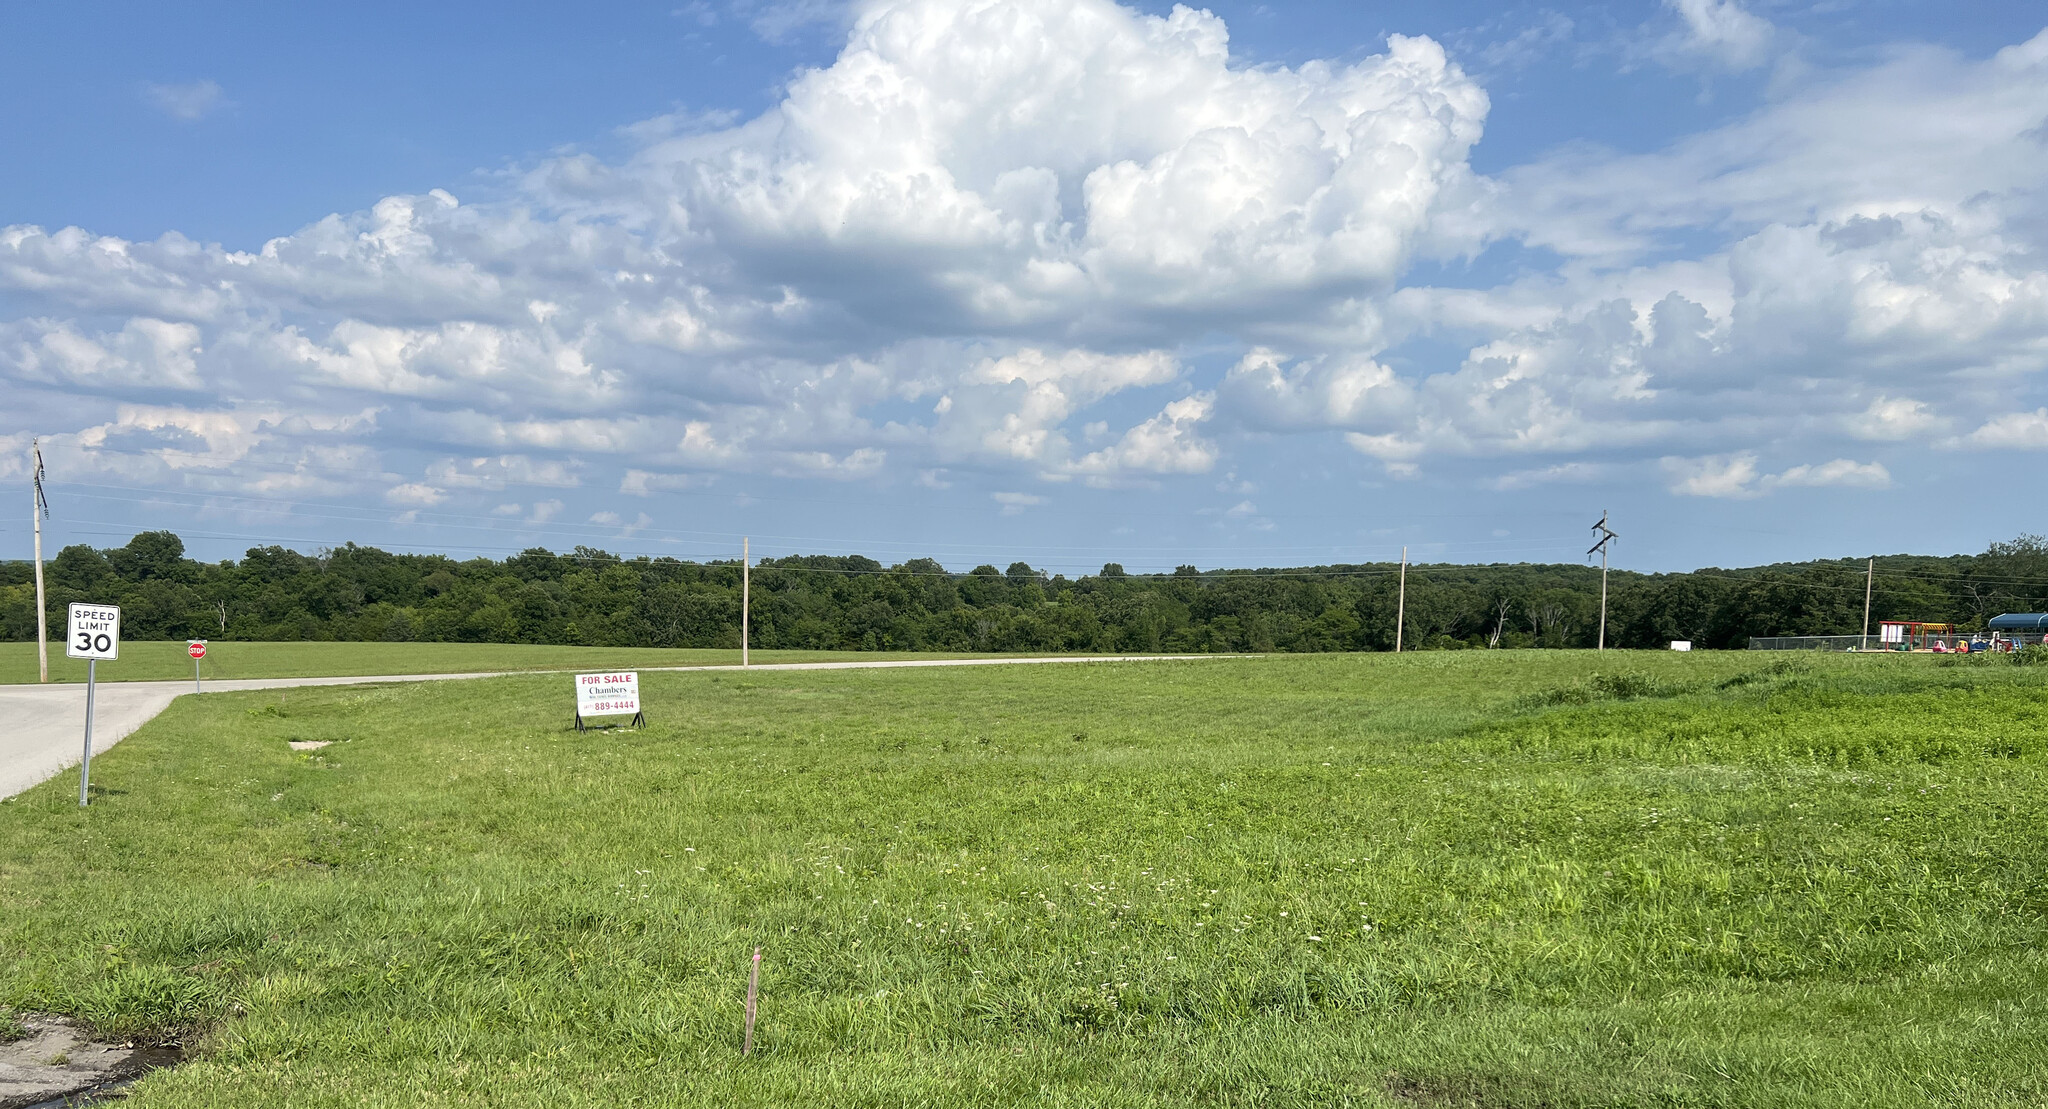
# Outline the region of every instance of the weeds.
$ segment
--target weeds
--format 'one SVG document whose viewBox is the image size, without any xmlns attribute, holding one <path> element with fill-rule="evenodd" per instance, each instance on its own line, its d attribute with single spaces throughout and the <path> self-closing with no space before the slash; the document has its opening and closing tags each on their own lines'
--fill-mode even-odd
<svg viewBox="0 0 2048 1109">
<path fill-rule="evenodd" d="M 1596 671 L 1581 681 L 1559 686 L 1530 695 L 1518 702 L 1518 707 L 1525 709 L 1567 705 L 1582 705 L 1604 700 L 1626 700 L 1676 696 L 1684 687 L 1667 683 L 1642 672 L 1601 673 Z"/>
<path fill-rule="evenodd" d="M 1943 668 L 1976 667 L 2027 666 L 2048 664 L 2048 644 L 2030 644 L 2013 651 L 1983 651 L 1966 654 L 1943 655 L 1937 664 Z"/>
<path fill-rule="evenodd" d="M 0 809 L 0 1004 L 73 1014 L 125 1035 L 198 1038 L 205 1050 L 135 1088 L 138 1106 L 361 1104 L 1343 1105 L 1998 1106 L 2042 1101 L 2038 1045 L 2048 1036 L 2048 902 L 2038 877 L 2048 862 L 2048 702 L 2038 668 L 1941 669 L 1927 659 L 1469 652 L 1416 660 L 1363 656 L 973 670 L 758 674 L 743 684 L 690 674 L 643 674 L 654 723 L 642 731 L 579 736 L 559 726 L 562 682 L 537 676 L 377 691 L 294 690 L 289 719 L 259 712 L 275 695 L 189 697 L 95 763 L 95 777 L 121 790 L 81 812 L 60 779 Z M 755 1055 L 739 1065 L 748 954 L 765 946 Z M 324 766 L 291 754 L 285 739 L 350 741 Z"/>
<path fill-rule="evenodd" d="M 1719 683 L 1718 688 L 1726 690 L 1740 688 L 1761 683 L 1768 683 L 1808 673 L 1813 668 L 1801 660 L 1779 658 L 1761 667 L 1737 674 Z"/>
</svg>

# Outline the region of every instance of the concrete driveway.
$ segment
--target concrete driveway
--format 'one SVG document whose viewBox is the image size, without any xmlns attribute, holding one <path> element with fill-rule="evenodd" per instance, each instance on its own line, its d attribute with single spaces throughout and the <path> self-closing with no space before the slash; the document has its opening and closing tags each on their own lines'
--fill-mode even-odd
<svg viewBox="0 0 2048 1109">
<path fill-rule="evenodd" d="M 0 685 L 0 798 L 10 797 L 77 765 L 82 757 L 86 689 L 83 684 Z M 177 697 L 194 692 L 190 681 L 98 683 L 95 697 L 94 755 L 105 751 L 155 717 Z M 1206 655 L 994 658 L 783 663 L 750 666 L 747 671 L 830 670 L 947 667 L 1182 660 L 1229 657 Z M 378 683 L 458 680 L 504 676 L 504 672 L 336 677 L 313 677 L 208 681 L 203 688 L 210 693 Z M 641 672 L 740 671 L 737 665 L 641 668 Z M 567 674 L 575 670 L 506 672 L 521 674 Z"/>
</svg>

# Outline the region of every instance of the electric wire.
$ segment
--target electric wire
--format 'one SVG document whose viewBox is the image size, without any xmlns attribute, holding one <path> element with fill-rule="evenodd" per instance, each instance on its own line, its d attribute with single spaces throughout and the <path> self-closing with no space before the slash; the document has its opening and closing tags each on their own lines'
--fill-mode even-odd
<svg viewBox="0 0 2048 1109">
<path fill-rule="evenodd" d="M 394 520 L 384 509 L 236 493 L 158 489 L 109 483 L 45 481 L 41 484 L 68 487 L 87 499 L 191 509 L 219 508 L 220 503 L 275 506 L 267 514 L 296 519 L 318 519 L 357 524 L 477 531 L 497 535 L 534 534 L 538 528 L 551 538 L 614 543 L 641 535 L 666 537 L 671 542 L 739 539 L 742 535 L 779 544 L 819 544 L 848 549 L 860 548 L 925 557 L 940 555 L 960 557 L 992 547 L 935 541 L 921 544 L 908 541 L 710 531 L 635 525 L 604 524 L 545 521 L 512 521 L 496 516 L 413 509 L 410 519 Z M 1762 574 L 1800 572 L 1799 587 L 1857 592 L 1865 588 L 1857 583 L 1836 584 L 1811 580 L 1813 572 L 1833 569 L 1846 575 L 1880 577 L 1894 581 L 1939 582 L 2048 588 L 2048 581 L 1974 576 L 1887 568 L 1858 568 L 1848 561 L 1826 561 L 1788 566 L 1784 571 L 1765 566 L 1739 573 L 1707 569 L 1661 574 L 1622 571 L 1645 577 L 1686 576 L 1749 584 L 1773 581 Z M 1337 551 L 1358 545 L 1321 543 L 1292 546 L 1115 546 L 1003 544 L 1003 552 L 1072 556 L 1084 553 L 1122 557 L 1147 554 L 1272 556 Z M 1544 537 L 1528 539 L 1442 540 L 1420 544 L 1440 550 L 1529 554 L 1577 549 L 1570 539 Z M 334 541 L 230 532 L 186 532 L 194 538 L 335 547 Z M 415 554 L 451 550 L 490 553 L 533 549 L 526 547 L 439 542 L 430 544 L 399 543 L 395 547 L 433 547 Z M 666 557 L 711 566 L 728 560 L 718 553 L 685 558 L 673 551 L 618 557 L 621 562 L 637 557 Z M 812 498 L 768 497 L 742 493 L 704 495 L 820 504 Z M 895 572 L 774 567 L 787 572 L 881 574 Z M 1403 514 L 1415 519 L 1488 518 L 1495 514 Z M 1166 516 L 1184 521 L 1189 514 L 1143 513 L 1077 513 L 1123 517 Z M 132 529 L 132 525 L 112 521 L 82 520 L 78 524 Z M 1279 576 L 1283 571 L 1265 567 L 1231 571 Z M 1328 518 L 1332 517 L 1260 513 L 1267 518 Z M 493 478 L 506 484 L 547 485 L 541 482 Z M 1126 577 L 1146 578 L 1172 575 L 1131 571 Z M 1305 577 L 1330 577 L 1352 572 L 1301 573 Z M 76 531 L 78 535 L 118 536 L 123 533 Z M 1088 573 L 1078 562 L 1067 561 L 1079 577 Z M 1564 513 L 1524 513 L 1528 516 L 1560 516 Z M 1384 571 L 1359 571 L 1360 577 Z M 548 486 L 572 489 L 573 483 Z M 339 471 L 335 472 L 380 473 L 385 471 Z"/>
</svg>

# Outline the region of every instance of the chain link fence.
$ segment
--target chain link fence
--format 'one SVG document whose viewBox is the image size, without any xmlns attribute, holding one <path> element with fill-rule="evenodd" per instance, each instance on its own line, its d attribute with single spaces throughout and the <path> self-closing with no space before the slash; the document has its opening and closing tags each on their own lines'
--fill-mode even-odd
<svg viewBox="0 0 2048 1109">
<path fill-rule="evenodd" d="M 1749 639 L 1749 650 L 1894 651 L 1898 645 L 1882 643 L 1878 635 L 1820 635 L 1811 636 L 1753 637 Z M 1915 644 L 1922 649 L 1931 648 L 1938 642 L 1951 651 L 1960 643 L 1970 641 L 1984 641 L 1985 633 L 1965 634 L 1930 636 Z M 2044 642 L 2044 636 L 2039 633 L 2004 633 L 1999 639 L 2017 646 Z"/>
<path fill-rule="evenodd" d="M 1812 636 L 1753 637 L 1749 639 L 1749 650 L 1797 650 L 1848 651 L 1867 646 L 1873 650 L 1881 647 L 1877 636 L 1843 635 L 1821 635 Z"/>
</svg>

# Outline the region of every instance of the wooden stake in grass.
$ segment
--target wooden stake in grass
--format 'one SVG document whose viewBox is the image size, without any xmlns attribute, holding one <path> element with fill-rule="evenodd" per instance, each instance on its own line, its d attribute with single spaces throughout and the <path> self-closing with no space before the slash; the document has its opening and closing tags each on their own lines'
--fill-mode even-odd
<svg viewBox="0 0 2048 1109">
<path fill-rule="evenodd" d="M 756 947 L 753 954 L 745 1008 L 745 1025 L 743 1049 L 743 1057 L 751 1054 L 757 1011 L 759 980 L 762 951 L 761 947 Z"/>
</svg>

